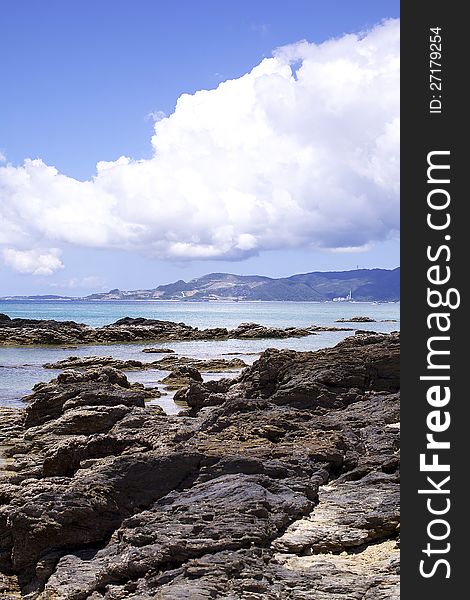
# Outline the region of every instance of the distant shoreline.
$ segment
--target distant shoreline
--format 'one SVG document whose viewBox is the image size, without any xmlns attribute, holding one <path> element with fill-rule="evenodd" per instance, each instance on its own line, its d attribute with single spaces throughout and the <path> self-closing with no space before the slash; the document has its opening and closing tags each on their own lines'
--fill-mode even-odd
<svg viewBox="0 0 470 600">
<path fill-rule="evenodd" d="M 76 297 L 58 293 L 14 294 L 5 294 L 0 300 L 5 301 L 13 300 L 40 301 L 157 301 L 192 302 L 307 302 L 319 303 L 330 302 L 397 302 L 400 298 L 400 267 L 393 269 L 359 269 L 351 271 L 337 271 L 300 273 L 286 277 L 274 278 L 261 275 L 239 275 L 228 273 L 211 273 L 188 281 L 180 280 L 148 289 L 122 290 L 116 287 L 106 292 L 97 292 Z"/>
<path fill-rule="evenodd" d="M 295 303 L 349 305 L 347 304 L 398 304 L 401 300 L 390 300 L 382 301 L 366 300 L 340 301 L 336 302 L 332 300 L 236 300 L 225 300 L 221 299 L 201 300 L 152 299 L 97 299 L 73 298 L 51 298 L 5 297 L 0 299 L 0 302 L 60 302 L 105 303 L 119 302 L 120 303 L 149 303 L 157 303 L 200 304 L 209 303 L 239 304 Z"/>
</svg>

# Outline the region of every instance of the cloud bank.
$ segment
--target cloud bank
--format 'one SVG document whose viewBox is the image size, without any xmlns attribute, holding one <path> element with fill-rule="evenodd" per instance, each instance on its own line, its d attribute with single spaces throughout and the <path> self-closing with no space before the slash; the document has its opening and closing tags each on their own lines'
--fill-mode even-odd
<svg viewBox="0 0 470 600">
<path fill-rule="evenodd" d="M 280 48 L 243 77 L 221 83 L 216 89 L 181 95 L 172 114 L 156 121 L 152 143 L 155 155 L 150 159 L 134 161 L 124 156 L 113 162 L 98 162 L 96 175 L 89 181 L 78 181 L 39 160 L 26 160 L 22 166 L 0 166 L 0 239 L 5 263 L 18 271 L 46 275 L 63 266 L 57 249 L 66 244 L 98 248 L 120 248 L 169 259 L 243 259 L 264 250 L 303 247 L 341 250 L 359 248 L 390 237 L 399 227 L 399 22 L 392 19 L 361 35 L 348 35 L 319 44 L 301 42 Z"/>
</svg>

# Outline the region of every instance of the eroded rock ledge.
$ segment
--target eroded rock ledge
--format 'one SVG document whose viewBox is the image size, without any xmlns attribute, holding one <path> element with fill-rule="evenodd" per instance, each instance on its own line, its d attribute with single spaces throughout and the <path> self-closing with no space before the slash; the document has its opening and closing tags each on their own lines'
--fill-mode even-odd
<svg viewBox="0 0 470 600">
<path fill-rule="evenodd" d="M 221 372 L 237 370 L 247 366 L 245 362 L 238 358 L 226 359 L 219 358 L 209 359 L 199 359 L 181 356 L 171 355 L 167 357 L 156 361 L 144 362 L 136 360 L 126 360 L 116 359 L 111 356 L 94 356 L 82 357 L 72 356 L 53 363 L 45 363 L 43 367 L 49 369 L 80 369 L 95 368 L 101 366 L 109 366 L 121 370 L 127 371 L 155 369 L 158 370 L 171 370 L 185 366 L 193 367 L 203 372 Z"/>
<path fill-rule="evenodd" d="M 25 412 L 9 410 L 7 428 L 15 433 L 3 450 L 5 459 L 0 486 L 0 567 L 3 587 L 17 579 L 23 598 L 47 600 L 189 599 L 257 599 L 380 600 L 398 599 L 398 560 L 399 444 L 399 340 L 397 335 L 355 335 L 331 349 L 313 353 L 267 350 L 235 379 L 192 384 L 183 391 L 192 407 L 181 416 L 168 416 L 157 408 L 144 408 L 144 395 L 133 389 L 123 374 L 109 366 L 81 371 L 65 371 L 56 380 L 36 387 Z"/>
<path fill-rule="evenodd" d="M 149 342 L 161 342 L 189 340 L 253 339 L 303 337 L 314 334 L 319 331 L 330 331 L 351 330 L 347 328 L 313 326 L 309 327 L 290 327 L 284 328 L 268 327 L 254 323 L 243 323 L 231 330 L 224 328 L 199 329 L 182 323 L 142 318 L 123 318 L 112 324 L 96 328 L 83 324 L 70 321 L 40 320 L 15 318 L 11 319 L 8 315 L 0 314 L 0 345 L 56 345 Z"/>
</svg>

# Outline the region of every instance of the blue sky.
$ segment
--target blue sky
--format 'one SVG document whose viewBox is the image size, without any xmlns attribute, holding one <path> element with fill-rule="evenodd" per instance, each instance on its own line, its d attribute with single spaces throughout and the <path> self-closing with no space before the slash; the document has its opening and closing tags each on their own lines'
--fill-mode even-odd
<svg viewBox="0 0 470 600">
<path fill-rule="evenodd" d="M 384 19 L 399 17 L 399 2 L 385 0 L 355 1 L 348 0 L 279 2 L 259 0 L 255 2 L 210 0 L 169 2 L 144 0 L 59 1 L 9 0 L 3 1 L 0 37 L 3 88 L 0 100 L 0 150 L 10 167 L 20 168 L 26 158 L 39 159 L 69 178 L 86 181 L 95 175 L 98 161 L 115 161 L 121 156 L 150 161 L 156 150 L 151 142 L 156 114 L 170 116 L 180 95 L 216 88 L 221 82 L 242 77 L 277 48 L 304 40 L 318 44 L 332 37 L 368 30 Z M 11 252 L 0 266 L 0 294 L 27 293 L 60 293 L 78 295 L 105 288 L 119 287 L 125 289 L 148 287 L 178 279 L 188 279 L 214 270 L 280 276 L 305 271 L 398 266 L 399 246 L 395 234 L 373 233 L 379 241 L 357 238 L 357 244 L 371 248 L 361 252 L 340 252 L 308 247 L 308 240 L 276 244 L 271 240 L 258 243 L 256 235 L 242 233 L 235 249 L 212 250 L 215 241 L 205 243 L 206 251 L 180 255 L 164 249 L 155 231 L 150 239 L 152 253 L 128 239 L 118 244 L 56 236 L 52 233 L 26 233 Z M 25 254 L 33 243 L 38 247 L 35 257 L 46 248 L 57 248 L 59 268 L 34 269 L 27 267 L 34 256 Z M 15 198 L 10 180 L 9 187 L 0 188 L 0 202 L 5 206 Z M 320 245 L 328 247 L 325 233 Z M 179 122 L 184 138 L 184 119 Z M 172 144 L 177 135 L 173 126 Z M 9 237 L 5 245 L 13 245 Z"/>
</svg>

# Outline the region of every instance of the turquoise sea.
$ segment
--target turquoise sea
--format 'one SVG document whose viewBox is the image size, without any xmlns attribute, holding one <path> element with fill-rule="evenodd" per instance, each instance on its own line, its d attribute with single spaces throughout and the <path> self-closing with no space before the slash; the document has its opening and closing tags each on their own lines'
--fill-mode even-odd
<svg viewBox="0 0 470 600">
<path fill-rule="evenodd" d="M 151 318 L 181 322 L 201 328 L 216 327 L 232 328 L 243 322 L 252 322 L 274 326 L 339 325 L 375 331 L 389 332 L 400 328 L 400 303 L 370 303 L 348 302 L 334 303 L 288 302 L 200 302 L 191 303 L 155 301 L 1 301 L 0 312 L 13 317 L 44 319 L 71 320 L 97 326 L 108 324 L 126 316 Z M 34 347 L 0 348 L 0 405 L 25 406 L 20 399 L 29 393 L 35 383 L 52 379 L 59 372 L 45 369 L 41 366 L 47 362 L 53 362 L 71 356 L 112 356 L 118 358 L 134 358 L 143 362 L 158 359 L 158 355 L 144 354 L 141 350 L 149 344 L 114 344 L 105 346 L 80 346 L 75 348 L 49 347 Z M 179 342 L 172 342 L 171 347 L 180 356 L 207 358 L 235 353 L 249 364 L 258 358 L 251 353 L 258 353 L 269 347 L 286 348 L 303 351 L 329 347 L 355 332 L 323 332 L 308 337 L 279 340 L 242 340 Z M 149 370 L 150 371 L 125 373 L 131 381 L 139 381 L 148 385 L 155 385 L 168 372 Z M 338 318 L 349 318 L 353 316 L 369 316 L 377 321 L 373 323 L 347 324 L 334 323 Z M 170 394 L 154 401 L 168 412 L 178 412 Z M 206 374 L 205 379 L 222 376 Z"/>
</svg>

